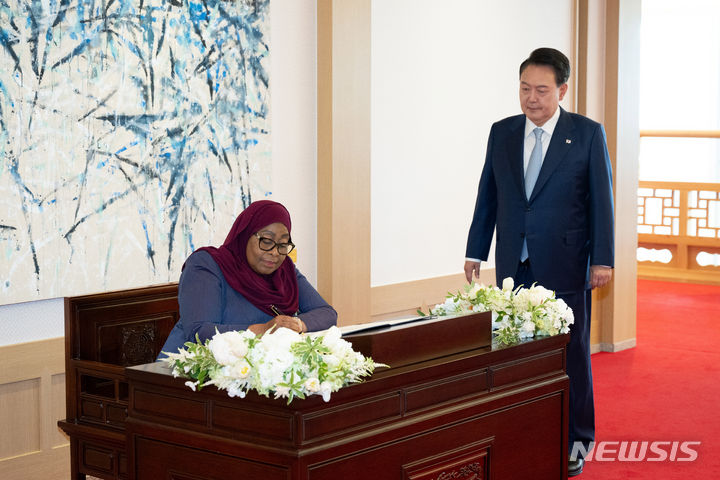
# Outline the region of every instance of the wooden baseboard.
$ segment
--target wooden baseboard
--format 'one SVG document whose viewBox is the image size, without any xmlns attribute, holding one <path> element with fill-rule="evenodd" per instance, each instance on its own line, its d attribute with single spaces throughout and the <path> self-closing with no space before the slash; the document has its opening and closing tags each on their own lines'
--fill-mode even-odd
<svg viewBox="0 0 720 480">
<path fill-rule="evenodd" d="M 636 338 L 632 338 L 620 342 L 610 343 L 606 343 L 602 342 L 600 343 L 592 344 L 590 348 L 591 350 L 591 355 L 600 352 L 609 352 L 613 353 L 632 348 L 636 347 Z"/>
<path fill-rule="evenodd" d="M 702 284 L 716 285 L 720 285 L 720 268 L 717 267 L 713 269 L 709 268 L 706 270 L 697 270 L 677 269 L 669 267 L 663 267 L 638 264 L 638 278 L 640 279 Z"/>
<path fill-rule="evenodd" d="M 4 428 L 0 440 L 0 477 L 4 480 L 45 480 L 51 478 L 70 478 L 70 456 L 68 438 L 57 428 L 57 421 L 65 417 L 64 337 L 52 339 L 0 347 L 0 406 L 0 424 Z"/>
</svg>

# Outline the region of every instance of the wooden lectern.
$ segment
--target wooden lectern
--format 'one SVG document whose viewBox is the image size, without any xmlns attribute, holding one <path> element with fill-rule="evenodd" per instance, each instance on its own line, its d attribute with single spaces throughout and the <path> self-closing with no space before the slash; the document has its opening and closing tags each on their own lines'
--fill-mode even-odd
<svg viewBox="0 0 720 480">
<path fill-rule="evenodd" d="M 128 405 L 128 388 L 125 367 L 154 361 L 178 318 L 177 283 L 167 285 L 65 298 L 65 362 L 66 384 L 66 419 L 57 423 L 70 438 L 72 480 L 83 480 L 88 475 L 110 480 L 127 478 L 127 466 L 125 423 Z"/>
<path fill-rule="evenodd" d="M 506 348 L 489 342 L 489 313 L 448 319 L 432 320 L 358 333 L 347 337 L 358 350 L 371 354 L 376 361 L 389 363 L 392 367 L 378 370 L 368 381 L 340 389 L 327 404 L 318 395 L 286 404 L 285 400 L 262 397 L 251 392 L 245 399 L 233 398 L 211 386 L 195 393 L 185 385 L 186 379 L 172 377 L 165 363 L 151 363 L 125 368 L 122 372 L 126 386 L 127 417 L 115 432 L 118 438 L 110 455 L 97 457 L 97 452 L 109 452 L 102 436 L 77 420 L 63 424 L 78 445 L 73 451 L 74 474 L 90 473 L 105 478 L 196 480 L 245 479 L 323 480 L 328 479 L 418 480 L 483 479 L 555 479 L 567 477 L 567 442 L 568 382 L 565 370 L 567 335 L 537 339 Z M 75 400 L 93 398 L 77 384 Z M 97 475 L 102 458 L 106 460 L 109 473 Z M 96 465 L 87 467 L 88 457 Z"/>
</svg>

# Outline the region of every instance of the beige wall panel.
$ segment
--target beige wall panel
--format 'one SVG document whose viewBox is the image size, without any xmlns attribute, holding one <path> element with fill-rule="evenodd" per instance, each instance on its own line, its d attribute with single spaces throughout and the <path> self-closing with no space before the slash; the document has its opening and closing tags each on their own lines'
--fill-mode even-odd
<svg viewBox="0 0 720 480">
<path fill-rule="evenodd" d="M 5 459 L 38 451 L 41 449 L 40 421 L 40 378 L 34 378 L 0 385 L 0 423 L 3 427 L 3 432 L 0 438 L 0 462 Z"/>
<path fill-rule="evenodd" d="M 578 103 L 580 112 L 604 124 L 607 135 L 610 157 L 613 164 L 615 203 L 615 263 L 614 278 L 610 285 L 593 292 L 593 305 L 590 341 L 594 351 L 616 351 L 635 346 L 637 259 L 637 219 L 636 215 L 638 179 L 639 119 L 638 109 L 639 73 L 639 40 L 640 0 L 603 0 L 597 1 L 579 0 L 579 43 L 587 45 L 587 52 L 579 55 L 578 74 L 581 80 L 578 85 Z"/>
<path fill-rule="evenodd" d="M 601 318 L 597 311 L 601 308 L 597 296 L 597 292 L 594 291 L 592 295 L 592 310 L 591 323 L 590 342 L 591 346 L 595 346 L 600 344 L 601 340 Z M 593 354 L 594 353 L 599 350 L 599 346 L 592 350 Z"/>
<path fill-rule="evenodd" d="M 318 11 L 318 287 L 320 292 L 339 313 L 338 325 L 367 322 L 370 318 L 370 0 L 318 0 Z"/>
<path fill-rule="evenodd" d="M 615 242 L 616 266 L 612 284 L 601 291 L 603 298 L 599 303 L 598 314 L 601 319 L 601 343 L 603 350 L 615 351 L 634 346 L 636 333 L 637 283 L 637 203 L 639 136 L 639 54 L 640 0 L 607 0 L 606 18 L 605 71 L 605 123 L 611 160 L 613 164 L 615 199 Z"/>
<path fill-rule="evenodd" d="M 47 368 L 53 373 L 64 372 L 64 338 L 55 338 L 47 340 L 12 345 L 0 347 L 0 384 L 10 383 L 16 381 L 39 377 Z"/>
<path fill-rule="evenodd" d="M 68 445 L 69 439 L 65 434 L 57 425 L 57 421 L 66 418 L 65 401 L 65 373 L 51 375 L 51 384 L 50 407 L 51 415 L 48 419 L 50 423 L 49 428 L 50 434 L 49 445 L 54 448 Z"/>
<path fill-rule="evenodd" d="M 0 347 L 0 423 L 2 430 L 0 437 L 0 480 L 41 480 L 70 478 L 69 463 L 70 453 L 67 439 L 57 426 L 57 421 L 65 417 L 64 338 L 46 340 Z"/>
</svg>

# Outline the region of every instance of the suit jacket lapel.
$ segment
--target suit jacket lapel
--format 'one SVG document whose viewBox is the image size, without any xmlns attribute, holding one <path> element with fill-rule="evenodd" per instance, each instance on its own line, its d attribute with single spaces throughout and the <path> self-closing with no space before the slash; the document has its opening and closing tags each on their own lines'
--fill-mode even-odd
<svg viewBox="0 0 720 480">
<path fill-rule="evenodd" d="M 574 133 L 574 126 L 570 115 L 562 109 L 554 131 L 540 171 L 536 182 L 529 200 L 531 201 L 536 197 L 550 177 L 566 157 L 567 154 L 573 146 L 575 140 Z"/>
<path fill-rule="evenodd" d="M 524 160 L 523 156 L 524 146 L 524 134 L 525 118 L 523 114 L 516 124 L 508 137 L 508 142 L 507 147 L 512 175 L 517 185 L 519 191 L 523 197 L 525 196 L 524 177 Z"/>
</svg>

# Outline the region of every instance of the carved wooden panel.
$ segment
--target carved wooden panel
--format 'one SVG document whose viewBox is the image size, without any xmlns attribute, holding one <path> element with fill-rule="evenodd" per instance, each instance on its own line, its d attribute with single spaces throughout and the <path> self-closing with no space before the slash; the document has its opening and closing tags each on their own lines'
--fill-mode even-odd
<svg viewBox="0 0 720 480">
<path fill-rule="evenodd" d="M 455 461 L 451 463 L 436 465 L 430 469 L 413 472 L 406 472 L 406 480 L 482 480 L 488 478 L 487 473 L 487 456 L 483 453 L 480 455 Z"/>
<path fill-rule="evenodd" d="M 637 256 L 640 276 L 644 278 L 655 278 L 682 281 L 699 281 L 703 283 L 718 283 L 716 275 L 720 270 L 720 185 L 708 183 L 668 182 L 654 182 L 642 181 L 638 190 L 638 243 Z"/>
<path fill-rule="evenodd" d="M 135 325 L 124 325 L 120 327 L 120 346 L 121 354 L 119 362 L 122 365 L 133 365 L 151 362 L 157 357 L 157 353 L 154 349 L 150 350 L 147 346 L 153 346 L 156 342 L 158 334 L 156 325 L 146 322 Z"/>
<path fill-rule="evenodd" d="M 66 329 L 71 335 L 72 358 L 97 361 L 113 365 L 129 366 L 154 361 L 171 330 L 178 320 L 177 285 L 164 286 L 71 298 L 66 300 Z"/>
<path fill-rule="evenodd" d="M 169 332 L 176 322 L 177 317 L 173 315 L 161 315 L 138 318 L 121 321 L 116 321 L 110 324 L 103 324 L 101 321 L 97 322 L 97 351 L 98 361 L 116 365 L 129 366 L 152 362 L 156 359 Z"/>
<path fill-rule="evenodd" d="M 490 455 L 493 439 L 490 438 L 460 449 L 418 461 L 403 466 L 403 480 L 483 480 L 489 478 L 489 472 Z"/>
<path fill-rule="evenodd" d="M 688 195 L 688 235 L 706 238 L 712 238 L 716 239 L 720 238 L 720 186 L 717 186 L 714 190 L 706 189 L 691 190 Z"/>
<path fill-rule="evenodd" d="M 680 235 L 681 195 L 680 189 L 665 188 L 663 184 L 662 188 L 640 188 L 638 191 L 638 232 L 643 233 L 663 235 Z"/>
</svg>

